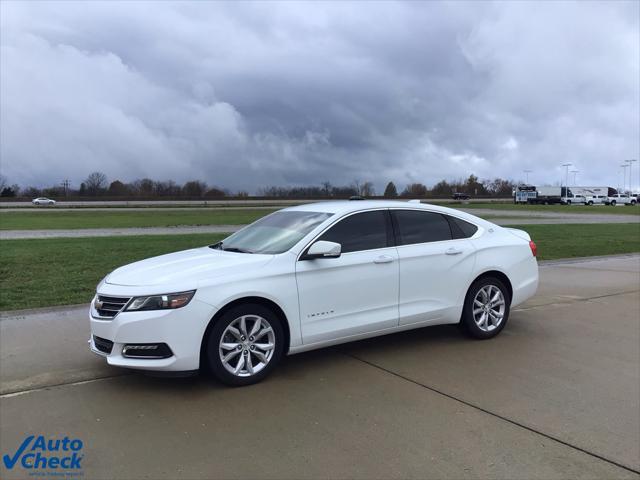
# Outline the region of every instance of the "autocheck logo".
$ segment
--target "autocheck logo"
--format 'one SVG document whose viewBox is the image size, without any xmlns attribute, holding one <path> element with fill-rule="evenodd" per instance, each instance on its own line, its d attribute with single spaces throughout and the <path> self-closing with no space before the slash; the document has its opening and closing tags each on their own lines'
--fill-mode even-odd
<svg viewBox="0 0 640 480">
<path fill-rule="evenodd" d="M 3 455 L 3 461 L 6 468 L 10 470 L 18 466 L 30 470 L 36 475 L 45 470 L 54 471 L 68 470 L 73 471 L 77 476 L 82 467 L 81 463 L 84 456 L 82 452 L 83 446 L 82 440 L 76 438 L 72 440 L 68 437 L 61 438 L 46 438 L 42 435 L 28 435 L 13 455 Z"/>
</svg>

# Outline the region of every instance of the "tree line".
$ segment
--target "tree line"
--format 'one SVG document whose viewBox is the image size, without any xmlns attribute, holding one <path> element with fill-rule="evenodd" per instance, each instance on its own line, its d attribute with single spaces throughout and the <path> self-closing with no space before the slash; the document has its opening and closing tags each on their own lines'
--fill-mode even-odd
<svg viewBox="0 0 640 480">
<path fill-rule="evenodd" d="M 217 186 L 212 186 L 201 180 L 192 180 L 179 184 L 172 180 L 159 181 L 148 178 L 137 179 L 131 182 L 124 182 L 117 179 L 109 182 L 105 173 L 96 171 L 88 175 L 78 188 L 73 188 L 66 182 L 47 188 L 40 188 L 29 186 L 22 188 L 16 184 L 10 185 L 6 177 L 0 175 L 0 197 L 22 197 L 33 198 L 41 196 L 54 197 L 98 197 L 121 198 L 194 198 L 211 199 L 229 197 L 241 198 L 248 197 L 249 193 L 245 191 L 233 191 Z M 407 184 L 403 190 L 399 190 L 394 182 L 388 182 L 381 196 L 386 198 L 407 197 L 447 197 L 457 192 L 466 193 L 472 196 L 510 196 L 517 182 L 500 178 L 481 180 L 473 174 L 466 178 L 452 181 L 442 180 L 430 187 L 422 183 Z M 374 197 L 378 195 L 372 182 L 356 180 L 347 185 L 333 185 L 329 182 L 310 186 L 269 186 L 258 190 L 258 196 L 274 198 L 346 198 L 353 196 Z"/>
</svg>

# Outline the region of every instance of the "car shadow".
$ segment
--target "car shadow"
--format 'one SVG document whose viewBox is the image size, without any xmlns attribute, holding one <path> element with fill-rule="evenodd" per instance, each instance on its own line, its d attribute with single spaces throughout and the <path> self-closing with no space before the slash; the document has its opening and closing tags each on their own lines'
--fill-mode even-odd
<svg viewBox="0 0 640 480">
<path fill-rule="evenodd" d="M 262 382 L 277 381 L 287 383 L 291 381 L 312 380 L 321 375 L 337 362 L 343 362 L 348 357 L 356 357 L 360 354 L 383 354 L 395 350 L 405 350 L 415 348 L 432 348 L 443 345 L 452 345 L 473 341 L 466 337 L 457 325 L 440 325 L 411 330 L 362 340 L 320 349 L 285 357 L 271 375 Z M 234 389 L 219 382 L 208 372 L 204 371 L 188 377 L 179 377 L 139 371 L 126 372 L 128 388 L 136 390 L 151 390 L 156 394 L 189 393 L 194 394 L 209 393 L 213 390 L 223 390 Z"/>
</svg>

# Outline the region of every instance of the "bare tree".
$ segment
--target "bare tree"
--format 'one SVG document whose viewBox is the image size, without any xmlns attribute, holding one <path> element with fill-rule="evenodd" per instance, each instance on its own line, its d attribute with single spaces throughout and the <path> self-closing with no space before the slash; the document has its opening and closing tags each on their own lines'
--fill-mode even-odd
<svg viewBox="0 0 640 480">
<path fill-rule="evenodd" d="M 425 197 L 427 193 L 427 187 L 421 183 L 413 183 L 408 185 L 402 193 L 402 196 Z"/>
<path fill-rule="evenodd" d="M 97 195 L 106 189 L 107 185 L 107 177 L 104 173 L 96 171 L 90 174 L 83 183 L 85 184 L 86 192 L 90 195 Z"/>
<path fill-rule="evenodd" d="M 194 197 L 198 198 L 203 196 L 207 189 L 206 183 L 198 180 L 194 180 L 186 182 L 182 188 L 182 192 L 184 196 L 190 197 Z"/>
<path fill-rule="evenodd" d="M 362 184 L 360 188 L 360 195 L 364 196 L 365 197 L 370 197 L 375 195 L 375 189 L 372 182 L 368 181 Z"/>
</svg>

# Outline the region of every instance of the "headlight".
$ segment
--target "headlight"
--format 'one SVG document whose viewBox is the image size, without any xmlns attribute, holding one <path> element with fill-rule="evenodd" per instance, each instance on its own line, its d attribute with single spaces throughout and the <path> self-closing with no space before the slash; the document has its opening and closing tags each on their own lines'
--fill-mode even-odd
<svg viewBox="0 0 640 480">
<path fill-rule="evenodd" d="M 169 294 L 139 297 L 135 297 L 126 308 L 126 311 L 142 311 L 168 309 L 176 309 L 187 305 L 195 294 L 195 290 L 191 291 Z"/>
</svg>

